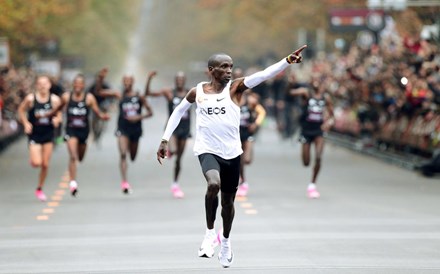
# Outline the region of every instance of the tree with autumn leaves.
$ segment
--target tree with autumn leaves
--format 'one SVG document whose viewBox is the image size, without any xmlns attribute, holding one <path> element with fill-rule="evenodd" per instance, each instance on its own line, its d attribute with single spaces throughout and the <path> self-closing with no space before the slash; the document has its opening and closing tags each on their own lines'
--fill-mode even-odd
<svg viewBox="0 0 440 274">
<path fill-rule="evenodd" d="M 23 64 L 32 52 L 38 52 L 44 45 L 48 41 L 54 40 L 59 42 L 61 54 L 70 55 L 80 55 L 86 59 L 87 68 L 91 71 L 95 71 L 104 65 L 116 65 L 124 59 L 130 33 L 129 31 L 137 22 L 139 16 L 138 9 L 140 1 L 136 0 L 122 1 L 114 0 L 5 0 L 0 0 L 0 36 L 8 38 L 10 45 L 12 61 L 15 64 Z"/>
<path fill-rule="evenodd" d="M 165 64 L 185 68 L 184 64 L 197 60 L 205 60 L 212 52 L 225 51 L 233 56 L 235 60 L 251 63 L 261 56 L 284 54 L 297 45 L 298 30 L 302 29 L 313 39 L 318 28 L 327 31 L 327 48 L 331 49 L 334 38 L 344 35 L 328 32 L 328 11 L 333 8 L 365 8 L 367 0 L 241 0 L 86 0 L 0 0 L 0 36 L 10 39 L 13 63 L 23 63 L 30 53 L 39 49 L 44 42 L 53 39 L 60 42 L 60 52 L 64 55 L 82 55 L 86 61 L 86 70 L 92 72 L 103 66 L 120 66 L 126 56 L 130 37 L 141 16 L 148 17 L 149 26 L 145 29 L 144 53 L 137 58 L 149 68 Z M 425 16 L 419 16 L 425 9 L 408 9 L 404 11 L 388 11 L 395 18 L 399 32 L 414 34 L 420 31 Z M 151 5 L 151 13 L 142 15 L 140 6 L 146 2 Z"/>
</svg>

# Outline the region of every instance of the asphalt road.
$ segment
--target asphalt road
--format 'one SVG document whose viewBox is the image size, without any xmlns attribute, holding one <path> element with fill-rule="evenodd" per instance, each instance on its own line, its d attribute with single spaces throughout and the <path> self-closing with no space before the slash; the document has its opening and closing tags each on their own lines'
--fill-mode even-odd
<svg viewBox="0 0 440 274">
<path fill-rule="evenodd" d="M 198 161 L 192 154 L 192 139 L 185 153 L 181 181 L 186 198 L 179 200 L 172 198 L 170 190 L 173 162 L 168 159 L 162 167 L 156 162 L 155 153 L 165 122 L 164 106 L 159 99 L 153 102 L 155 116 L 144 122 L 144 131 L 137 160 L 129 165 L 129 180 L 135 192 L 129 196 L 121 194 L 116 139 L 113 134 L 115 118 L 110 121 L 100 146 L 90 143 L 85 159 L 78 169 L 79 194 L 75 199 L 68 194 L 66 172 L 68 159 L 65 145 L 60 145 L 54 153 L 45 191 L 50 199 L 45 203 L 37 201 L 34 196 L 37 174 L 29 165 L 25 137 L 15 143 L 0 155 L 0 273 L 297 273 L 440 273 L 440 183 L 438 179 L 426 179 L 413 172 L 328 144 L 325 149 L 322 171 L 318 180 L 321 199 L 311 200 L 306 197 L 306 188 L 312 169 L 302 167 L 299 156 L 300 144 L 280 140 L 269 122 L 261 131 L 256 143 L 254 162 L 247 170 L 250 189 L 248 198 L 236 200 L 236 216 L 231 237 L 235 258 L 234 264 L 228 269 L 223 269 L 215 257 L 210 259 L 196 257 L 205 229 L 204 202 L 205 184 Z M 217 218 L 216 228 L 221 228 L 221 219 Z"/>
</svg>

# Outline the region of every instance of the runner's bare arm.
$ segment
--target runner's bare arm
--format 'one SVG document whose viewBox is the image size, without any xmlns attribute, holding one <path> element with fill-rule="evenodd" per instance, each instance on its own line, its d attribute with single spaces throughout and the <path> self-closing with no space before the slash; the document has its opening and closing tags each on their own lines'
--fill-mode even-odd
<svg viewBox="0 0 440 274">
<path fill-rule="evenodd" d="M 105 120 L 109 120 L 109 118 L 110 118 L 108 114 L 101 112 L 98 106 L 96 99 L 92 94 L 88 93 L 86 95 L 86 103 L 95 113 L 100 119 Z"/>
<path fill-rule="evenodd" d="M 27 116 L 27 112 L 31 106 L 34 99 L 34 94 L 30 94 L 25 97 L 25 98 L 21 103 L 18 108 L 18 113 L 20 122 L 23 124 L 25 133 L 29 135 L 32 131 L 32 125 L 29 121 Z"/>
<path fill-rule="evenodd" d="M 141 97 L 141 102 L 144 107 L 146 110 L 147 111 L 146 114 L 143 115 L 143 118 L 148 118 L 152 116 L 153 116 L 153 111 L 150 105 L 147 100 L 143 97 Z"/>
<path fill-rule="evenodd" d="M 157 75 L 157 71 L 152 71 L 148 73 L 146 86 L 145 88 L 145 92 L 144 96 L 154 96 L 152 97 L 165 96 L 168 101 L 172 100 L 172 90 L 168 88 L 159 90 L 160 91 L 152 91 L 150 87 L 152 78 L 153 78 Z"/>
<path fill-rule="evenodd" d="M 290 89 L 289 91 L 289 95 L 294 96 L 299 96 L 308 97 L 309 93 L 308 95 L 308 90 L 306 88 L 302 87 L 294 89 Z"/>
<path fill-rule="evenodd" d="M 324 94 L 324 97 L 326 102 L 326 106 L 327 118 L 321 127 L 323 131 L 329 131 L 334 124 L 334 120 L 333 103 L 331 98 L 328 94 Z"/>
<path fill-rule="evenodd" d="M 104 82 L 104 80 L 108 73 L 108 68 L 103 68 L 99 71 L 98 76 L 98 77 L 95 88 L 95 94 L 102 97 L 114 97 L 120 99 L 121 97 L 121 95 L 119 91 L 117 91 L 109 89 L 105 89 L 103 88 Z"/>
<path fill-rule="evenodd" d="M 55 128 L 57 128 L 62 122 L 62 115 L 61 108 L 60 108 L 62 104 L 61 98 L 56 95 L 51 95 L 51 99 L 53 104 L 53 109 L 57 109 L 57 110 L 52 119 L 52 122 Z"/>
</svg>

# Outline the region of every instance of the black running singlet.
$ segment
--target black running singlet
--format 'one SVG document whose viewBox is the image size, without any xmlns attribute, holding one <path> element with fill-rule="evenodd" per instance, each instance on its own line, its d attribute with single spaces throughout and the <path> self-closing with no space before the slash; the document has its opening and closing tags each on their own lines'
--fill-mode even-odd
<svg viewBox="0 0 440 274">
<path fill-rule="evenodd" d="M 48 101 L 42 103 L 38 102 L 36 93 L 34 97 L 33 107 L 28 110 L 28 121 L 32 124 L 33 128 L 32 129 L 32 133 L 29 135 L 30 139 L 35 139 L 34 141 L 38 142 L 39 138 L 40 140 L 42 136 L 48 136 L 48 138 L 42 138 L 46 141 L 53 138 L 54 128 L 51 117 L 36 118 L 37 115 L 42 116 L 45 114 L 49 113 L 52 109 L 51 97 L 49 97 Z"/>
<path fill-rule="evenodd" d="M 190 109 L 188 109 L 184 114 L 181 119 L 179 124 L 175 130 L 173 135 L 177 135 L 180 138 L 186 138 L 189 136 L 190 132 Z M 171 101 L 169 101 L 168 105 L 169 115 L 171 115 L 174 110 L 180 103 L 185 97 L 181 97 L 177 95 L 177 92 L 174 88 L 173 93 L 173 97 Z"/>
<path fill-rule="evenodd" d="M 78 102 L 73 100 L 73 91 L 70 95 L 69 102 L 67 108 L 67 118 L 66 129 L 75 130 L 89 130 L 89 119 L 88 121 L 89 109 L 86 103 L 86 93 L 82 100 Z"/>
<path fill-rule="evenodd" d="M 307 134 L 316 134 L 322 132 L 321 127 L 323 123 L 324 117 L 324 112 L 326 103 L 324 97 L 320 98 L 309 97 L 303 106 L 303 110 L 301 118 L 302 133 Z"/>
<path fill-rule="evenodd" d="M 256 116 L 255 112 L 248 108 L 247 101 L 244 105 L 240 106 L 240 127 L 242 127 L 246 128 L 250 125 L 255 122 Z"/>
<path fill-rule="evenodd" d="M 130 122 L 128 118 L 141 115 L 142 110 L 142 106 L 139 95 L 133 96 L 124 96 L 120 101 L 119 106 L 118 129 L 122 130 L 125 132 L 130 132 L 137 131 L 141 130 L 142 125 L 141 121 L 134 122 Z"/>
</svg>

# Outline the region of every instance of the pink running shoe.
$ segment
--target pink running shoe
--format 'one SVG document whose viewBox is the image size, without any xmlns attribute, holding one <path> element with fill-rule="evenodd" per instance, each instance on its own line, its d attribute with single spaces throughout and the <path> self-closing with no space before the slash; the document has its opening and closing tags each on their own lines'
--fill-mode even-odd
<svg viewBox="0 0 440 274">
<path fill-rule="evenodd" d="M 46 196 L 42 190 L 37 190 L 36 189 L 35 194 L 38 200 L 43 201 L 41 202 L 45 202 L 47 200 Z"/>
<path fill-rule="evenodd" d="M 184 193 L 181 189 L 179 185 L 180 184 L 173 183 L 171 187 L 171 191 L 173 195 L 174 198 L 176 198 L 180 199 L 184 197 Z"/>
<path fill-rule="evenodd" d="M 312 188 L 314 189 L 308 189 L 307 192 L 308 197 L 312 199 L 316 199 L 320 197 L 320 193 L 318 192 L 316 188 Z"/>
<path fill-rule="evenodd" d="M 130 186 L 128 182 L 127 181 L 123 181 L 121 184 L 121 188 L 123 193 L 126 194 L 131 194 L 132 191 Z"/>
<path fill-rule="evenodd" d="M 241 184 L 238 187 L 238 189 L 236 195 L 240 197 L 244 197 L 248 195 L 247 194 L 249 187 L 248 183 L 245 182 Z"/>
</svg>

